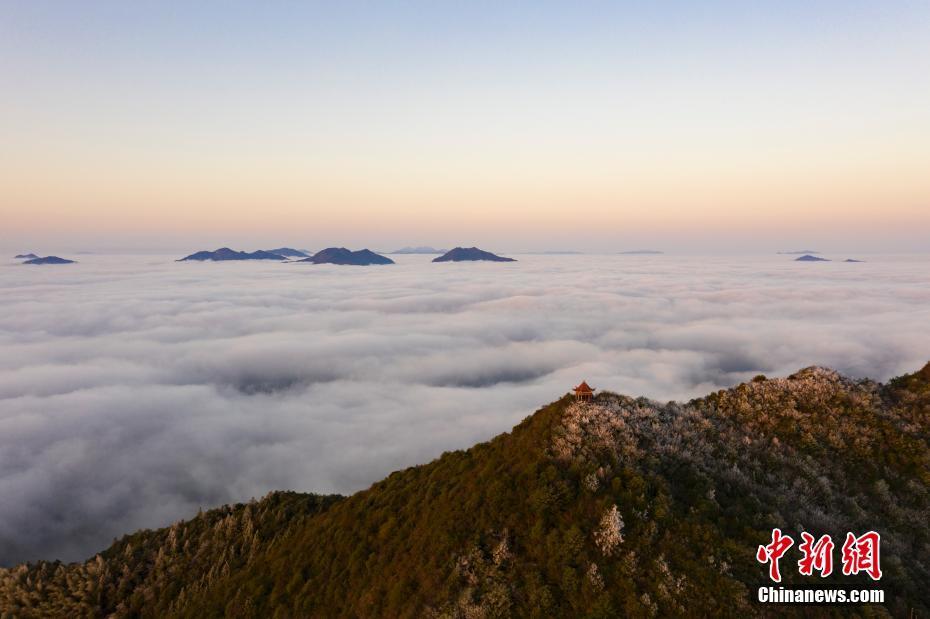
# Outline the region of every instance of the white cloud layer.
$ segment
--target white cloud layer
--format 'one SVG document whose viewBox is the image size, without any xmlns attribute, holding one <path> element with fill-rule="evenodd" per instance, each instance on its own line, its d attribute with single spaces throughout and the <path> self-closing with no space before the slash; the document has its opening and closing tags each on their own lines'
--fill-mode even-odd
<svg viewBox="0 0 930 619">
<path fill-rule="evenodd" d="M 391 471 L 492 437 L 585 379 L 596 387 L 663 400 L 694 397 L 762 373 L 779 376 L 814 363 L 834 367 L 848 374 L 883 379 L 920 367 L 930 356 L 930 265 L 928 257 L 872 257 L 867 263 L 795 263 L 788 257 L 523 256 L 513 264 L 431 264 L 428 257 L 402 255 L 395 266 L 373 267 L 251 263 L 176 264 L 170 257 L 82 256 L 80 264 L 48 267 L 3 266 L 0 274 L 0 565 L 39 558 L 79 560 L 106 546 L 114 536 L 192 516 L 198 508 L 260 496 L 273 489 L 347 493 L 363 488 Z"/>
</svg>

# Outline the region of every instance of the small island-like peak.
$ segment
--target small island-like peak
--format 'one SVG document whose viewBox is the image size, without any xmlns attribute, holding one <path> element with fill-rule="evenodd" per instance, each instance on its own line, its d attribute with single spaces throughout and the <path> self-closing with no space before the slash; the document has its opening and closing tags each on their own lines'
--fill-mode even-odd
<svg viewBox="0 0 930 619">
<path fill-rule="evenodd" d="M 512 258 L 504 257 L 473 247 L 467 248 L 457 247 L 436 258 L 431 262 L 444 262 L 477 261 L 510 262 L 517 261 Z"/>
<path fill-rule="evenodd" d="M 795 259 L 795 261 L 813 262 L 830 261 L 829 259 L 824 258 L 808 254 L 805 254 Z"/>
<path fill-rule="evenodd" d="M 270 253 L 289 258 L 305 258 L 310 256 L 310 253 L 306 252 L 303 250 L 286 247 L 281 247 L 276 249 L 264 250 Z"/>
<path fill-rule="evenodd" d="M 23 264 L 35 265 L 58 264 L 74 264 L 76 261 L 55 256 L 46 256 L 44 257 L 36 257 L 25 261 Z"/>
<path fill-rule="evenodd" d="M 39 256 L 33 253 L 29 253 L 25 254 L 19 254 L 14 257 L 14 259 L 31 260 L 39 258 Z"/>
<path fill-rule="evenodd" d="M 343 247 L 331 247 L 322 250 L 310 257 L 296 262 L 306 262 L 316 264 L 328 264 L 362 266 L 394 264 L 393 260 L 368 249 L 353 251 Z"/>
<path fill-rule="evenodd" d="M 274 253 L 268 251 L 260 250 L 253 252 L 237 251 L 227 247 L 223 247 L 214 251 L 200 251 L 178 260 L 179 261 L 231 261 L 254 260 L 274 260 L 281 261 L 286 260 L 284 256 Z"/>
</svg>

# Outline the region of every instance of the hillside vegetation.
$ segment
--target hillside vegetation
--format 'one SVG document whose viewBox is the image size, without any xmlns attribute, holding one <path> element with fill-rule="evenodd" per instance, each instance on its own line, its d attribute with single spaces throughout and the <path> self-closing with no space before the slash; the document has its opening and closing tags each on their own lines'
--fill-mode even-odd
<svg viewBox="0 0 930 619">
<path fill-rule="evenodd" d="M 129 535 L 84 564 L 37 563 L 0 571 L 0 615 L 4 617 L 56 616 L 297 617 L 525 617 L 812 616 L 925 616 L 930 613 L 930 363 L 922 370 L 882 385 L 868 380 L 854 381 L 822 368 L 808 368 L 782 380 L 761 378 L 687 403 L 664 404 L 602 392 L 591 405 L 577 405 L 568 396 L 543 408 L 509 432 L 465 451 L 450 452 L 431 463 L 396 472 L 367 490 L 346 498 L 276 492 L 254 503 L 211 510 L 172 527 Z M 767 582 L 767 569 L 755 560 L 756 546 L 768 543 L 774 526 L 799 540 L 800 531 L 830 535 L 841 545 L 846 532 L 881 532 L 884 606 L 764 607 L 751 602 L 756 587 Z M 796 570 L 796 547 L 781 560 L 784 584 L 845 583 L 871 587 L 868 576 L 803 577 Z"/>
</svg>

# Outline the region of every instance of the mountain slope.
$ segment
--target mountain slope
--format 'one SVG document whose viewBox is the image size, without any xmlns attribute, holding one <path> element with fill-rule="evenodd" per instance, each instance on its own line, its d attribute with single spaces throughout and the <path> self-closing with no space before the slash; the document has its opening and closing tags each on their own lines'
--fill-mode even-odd
<svg viewBox="0 0 930 619">
<path fill-rule="evenodd" d="M 829 370 L 809 367 L 786 379 L 758 379 L 687 403 L 664 404 L 602 392 L 593 405 L 576 405 L 568 396 L 543 408 L 508 433 L 466 451 L 448 452 L 432 463 L 396 472 L 374 486 L 310 515 L 274 520 L 274 541 L 248 550 L 249 561 L 215 571 L 216 561 L 190 562 L 191 550 L 165 542 L 168 529 L 144 533 L 148 557 L 163 555 L 187 568 L 171 574 L 142 614 L 193 617 L 246 616 L 405 616 L 761 616 L 767 609 L 749 602 L 756 586 L 765 584 L 765 568 L 753 558 L 758 545 L 768 543 L 773 526 L 799 539 L 800 532 L 830 533 L 840 546 L 846 531 L 880 530 L 886 606 L 822 607 L 824 614 L 906 615 L 909 609 L 930 612 L 926 583 L 930 581 L 930 421 L 930 363 L 922 371 L 882 384 L 847 379 Z M 87 566 L 37 565 L 0 572 L 0 606 L 29 617 L 23 606 L 9 606 L 11 600 L 28 598 L 38 604 L 65 588 L 73 598 L 94 585 Z M 801 577 L 790 552 L 781 563 L 786 584 L 843 583 L 871 586 L 867 576 Z M 107 599 L 107 609 L 145 598 L 152 585 L 137 586 L 130 580 Z M 122 573 L 126 539 L 102 555 L 103 569 Z M 47 606 L 34 606 L 33 616 L 79 614 Z M 802 616 L 807 607 L 778 607 L 778 614 Z M 219 537 L 208 556 L 223 556 Z M 151 573 L 158 573 L 158 560 L 145 559 Z M 172 591 L 183 591 L 170 605 Z"/>
<path fill-rule="evenodd" d="M 265 551 L 291 527 L 337 502 L 342 497 L 275 492 L 256 502 L 223 507 L 198 514 L 195 518 L 155 531 L 142 531 L 126 536 L 85 563 L 65 565 L 58 562 L 41 562 L 0 571 L 0 617 L 88 617 L 105 615 L 132 616 L 144 612 L 146 616 L 163 616 L 195 599 L 216 581 L 236 570 L 246 569 L 258 554 Z"/>
</svg>

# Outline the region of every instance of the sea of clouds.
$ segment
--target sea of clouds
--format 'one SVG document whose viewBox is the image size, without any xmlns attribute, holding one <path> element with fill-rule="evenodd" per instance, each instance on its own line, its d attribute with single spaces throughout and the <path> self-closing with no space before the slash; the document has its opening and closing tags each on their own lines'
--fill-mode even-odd
<svg viewBox="0 0 930 619">
<path fill-rule="evenodd" d="M 807 365 L 827 365 L 851 375 L 884 379 L 922 366 L 930 357 L 930 257 L 871 257 L 867 263 L 796 263 L 789 257 L 523 256 L 515 263 L 430 264 L 428 256 L 400 256 L 397 265 L 372 267 L 263 263 L 177 263 L 167 256 L 78 256 L 79 265 L 33 267 L 10 263 L 0 266 L 0 566 L 39 558 L 73 560 L 87 558 L 121 534 L 190 517 L 199 509 L 261 496 L 273 489 L 349 493 L 366 487 L 394 469 L 428 461 L 446 450 L 465 448 L 503 431 L 584 379 L 595 387 L 662 400 L 689 398 L 762 374 L 783 376 Z"/>
</svg>

